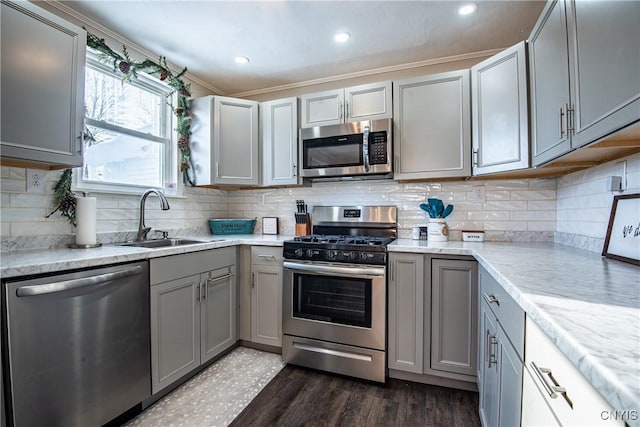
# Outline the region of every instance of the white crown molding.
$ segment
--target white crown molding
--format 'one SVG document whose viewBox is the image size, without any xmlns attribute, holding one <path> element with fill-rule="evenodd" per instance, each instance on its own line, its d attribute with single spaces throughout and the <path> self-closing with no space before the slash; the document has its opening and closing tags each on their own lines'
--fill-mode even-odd
<svg viewBox="0 0 640 427">
<path fill-rule="evenodd" d="M 236 93 L 228 95 L 234 97 L 248 97 L 273 92 L 293 89 L 348 79 L 398 71 L 448 63 L 472 59 L 490 57 L 504 50 L 504 48 L 493 49 L 462 54 L 419 61 L 372 69 L 332 76 L 300 82 L 260 89 Z"/>
<path fill-rule="evenodd" d="M 160 55 L 150 51 L 137 43 L 119 34 L 100 23 L 90 18 L 62 3 L 57 0 L 44 0 L 45 3 L 58 10 L 72 17 L 103 34 L 114 39 L 130 48 L 134 49 L 150 59 L 159 57 Z M 195 76 L 191 73 L 187 71 L 184 76 L 189 80 L 209 90 L 218 95 L 225 95 L 223 91 Z M 175 71 L 183 69 L 173 64 L 169 63 Z"/>
</svg>

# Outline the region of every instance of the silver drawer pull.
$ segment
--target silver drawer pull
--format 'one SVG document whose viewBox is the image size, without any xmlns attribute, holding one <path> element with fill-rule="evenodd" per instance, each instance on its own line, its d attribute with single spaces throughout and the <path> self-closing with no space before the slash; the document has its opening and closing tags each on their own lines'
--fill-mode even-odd
<svg viewBox="0 0 640 427">
<path fill-rule="evenodd" d="M 553 399 L 557 398 L 559 393 L 562 394 L 566 394 L 566 389 L 558 385 L 550 383 L 547 379 L 548 376 L 553 381 L 552 375 L 552 371 L 548 368 L 538 367 L 534 362 L 530 362 L 530 365 L 533 371 L 540 381 L 548 395 Z"/>
<path fill-rule="evenodd" d="M 258 258 L 275 259 L 275 256 L 273 255 L 267 255 L 261 254 L 257 256 L 259 257 Z"/>
<path fill-rule="evenodd" d="M 499 300 L 494 294 L 491 294 L 483 293 L 483 296 L 484 298 L 489 304 L 494 303 L 498 305 L 498 306 L 500 305 Z"/>
<path fill-rule="evenodd" d="M 235 276 L 232 274 L 225 274 L 225 275 L 214 278 L 208 278 L 207 280 L 207 284 L 212 284 L 229 278 Z"/>
</svg>

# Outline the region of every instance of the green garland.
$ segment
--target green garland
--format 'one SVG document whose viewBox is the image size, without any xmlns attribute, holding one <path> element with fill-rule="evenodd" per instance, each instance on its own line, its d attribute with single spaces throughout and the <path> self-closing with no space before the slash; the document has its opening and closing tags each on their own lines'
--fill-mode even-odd
<svg viewBox="0 0 640 427">
<path fill-rule="evenodd" d="M 175 76 L 168 67 L 165 57 L 160 56 L 157 63 L 148 59 L 138 62 L 132 60 L 129 55 L 125 46 L 123 45 L 122 55 L 115 52 L 106 44 L 104 39 L 100 39 L 94 35 L 87 32 L 87 46 L 100 52 L 100 60 L 106 63 L 112 63 L 114 72 L 121 72 L 123 82 L 128 82 L 137 77 L 140 71 L 157 77 L 162 81 L 166 81 L 172 90 L 168 97 L 177 92 L 178 98 L 178 106 L 172 109 L 177 118 L 178 146 L 180 150 L 180 170 L 182 174 L 184 183 L 195 187 L 195 175 L 193 171 L 190 146 L 191 127 L 190 106 L 189 99 L 190 95 L 190 85 L 185 83 L 181 78 L 187 71 L 186 67 Z"/>
<path fill-rule="evenodd" d="M 186 84 L 181 78 L 187 71 L 186 67 L 177 74 L 173 74 L 167 64 L 165 57 L 160 56 L 157 63 L 148 59 L 138 62 L 131 59 L 125 46 L 123 45 L 122 54 L 117 53 L 106 44 L 105 40 L 87 32 L 87 46 L 100 52 L 99 59 L 103 62 L 112 64 L 114 72 L 119 72 L 122 76 L 123 83 L 137 78 L 140 71 L 157 77 L 161 81 L 165 81 L 173 90 L 167 95 L 167 99 L 177 92 L 177 107 L 171 107 L 177 119 L 176 131 L 178 135 L 178 146 L 180 153 L 179 168 L 182 175 L 183 183 L 192 186 L 197 185 L 191 157 L 190 142 L 191 130 L 190 101 L 190 84 Z M 72 169 L 65 169 L 55 186 L 53 200 L 54 210 L 46 216 L 47 218 L 56 212 L 67 218 L 71 224 L 75 226 L 75 215 L 76 199 L 71 189 L 71 183 Z M 86 128 L 84 140 L 91 140 L 94 138 Z"/>
</svg>

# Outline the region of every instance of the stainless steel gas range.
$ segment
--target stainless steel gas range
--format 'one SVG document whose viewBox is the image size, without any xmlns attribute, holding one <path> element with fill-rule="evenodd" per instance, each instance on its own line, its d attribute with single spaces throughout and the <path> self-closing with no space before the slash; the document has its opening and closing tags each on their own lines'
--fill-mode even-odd
<svg viewBox="0 0 640 427">
<path fill-rule="evenodd" d="M 283 354 L 285 362 L 380 382 L 385 382 L 387 254 L 386 246 L 397 237 L 397 208 L 393 206 L 358 206 L 338 207 L 318 206 L 313 209 L 313 235 L 297 237 L 284 243 L 283 332 Z"/>
</svg>

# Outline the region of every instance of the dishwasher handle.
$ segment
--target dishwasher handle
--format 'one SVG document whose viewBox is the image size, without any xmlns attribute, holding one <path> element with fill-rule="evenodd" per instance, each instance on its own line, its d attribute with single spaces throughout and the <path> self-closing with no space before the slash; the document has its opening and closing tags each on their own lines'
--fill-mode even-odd
<svg viewBox="0 0 640 427">
<path fill-rule="evenodd" d="M 74 289 L 99 285 L 107 282 L 132 276 L 139 274 L 143 272 L 143 266 L 139 266 L 132 267 L 114 272 L 98 275 L 44 284 L 23 286 L 16 289 L 16 295 L 19 297 L 25 297 L 42 295 L 66 291 Z"/>
</svg>

